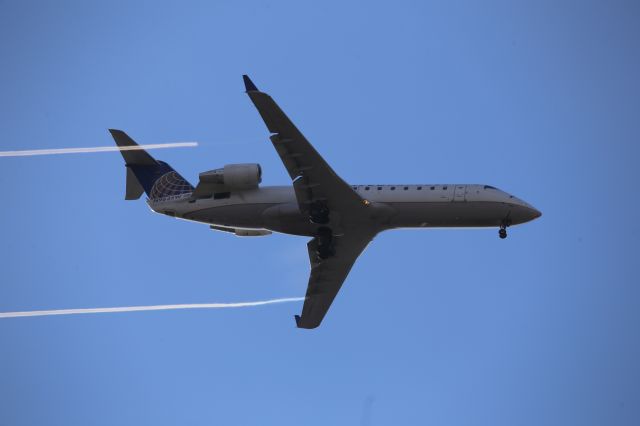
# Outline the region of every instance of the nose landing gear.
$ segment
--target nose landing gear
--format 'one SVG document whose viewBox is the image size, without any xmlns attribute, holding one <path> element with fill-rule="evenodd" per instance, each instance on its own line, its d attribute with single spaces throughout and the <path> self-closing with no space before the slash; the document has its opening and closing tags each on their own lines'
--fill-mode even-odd
<svg viewBox="0 0 640 426">
<path fill-rule="evenodd" d="M 511 221 L 509 217 L 509 215 L 507 215 L 507 216 L 502 222 L 500 226 L 499 233 L 499 238 L 504 240 L 507 236 L 507 232 L 506 228 L 511 225 Z"/>
</svg>

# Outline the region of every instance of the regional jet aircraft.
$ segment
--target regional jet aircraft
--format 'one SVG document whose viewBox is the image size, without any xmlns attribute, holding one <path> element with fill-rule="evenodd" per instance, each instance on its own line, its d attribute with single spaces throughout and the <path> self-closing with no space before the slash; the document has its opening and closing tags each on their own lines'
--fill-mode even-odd
<svg viewBox="0 0 640 426">
<path fill-rule="evenodd" d="M 259 164 L 229 164 L 222 168 L 201 173 L 195 188 L 165 162 L 156 160 L 143 150 L 121 150 L 126 164 L 126 200 L 138 199 L 145 191 L 149 206 L 153 211 L 173 217 L 209 224 L 211 229 L 241 236 L 263 236 L 275 232 L 312 237 L 307 245 L 311 271 L 302 313 L 295 316 L 297 327 L 311 329 L 319 326 L 357 258 L 378 232 L 398 228 L 466 227 L 499 227 L 499 238 L 506 238 L 508 226 L 524 223 L 539 217 L 541 213 L 531 205 L 492 186 L 474 184 L 348 185 L 326 162 L 269 95 L 257 89 L 254 83 L 245 74 L 244 81 L 247 94 L 257 109 L 270 133 L 270 139 L 292 180 L 292 185 L 261 187 L 261 168 Z M 122 130 L 109 130 L 119 147 L 137 146 Z"/>
</svg>

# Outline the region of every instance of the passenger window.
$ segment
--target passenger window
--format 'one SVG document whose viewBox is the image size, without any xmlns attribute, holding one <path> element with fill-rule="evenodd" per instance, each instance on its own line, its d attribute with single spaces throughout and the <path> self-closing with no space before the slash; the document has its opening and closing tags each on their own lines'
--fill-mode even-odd
<svg viewBox="0 0 640 426">
<path fill-rule="evenodd" d="M 417 189 L 418 190 L 422 190 L 422 186 L 418 186 Z"/>
<path fill-rule="evenodd" d="M 391 186 L 390 189 L 391 190 L 395 190 L 395 186 Z"/>
<path fill-rule="evenodd" d="M 443 190 L 447 190 L 448 187 L 447 186 L 443 186 Z"/>
<path fill-rule="evenodd" d="M 435 190 L 435 186 L 431 186 L 430 189 L 431 190 Z"/>
<path fill-rule="evenodd" d="M 365 189 L 367 191 L 371 188 L 368 186 L 366 186 Z"/>
<path fill-rule="evenodd" d="M 408 187 L 406 186 L 405 185 L 404 190 L 408 190 Z"/>
<path fill-rule="evenodd" d="M 380 186 L 377 187 L 378 190 L 382 190 L 382 187 Z"/>
</svg>

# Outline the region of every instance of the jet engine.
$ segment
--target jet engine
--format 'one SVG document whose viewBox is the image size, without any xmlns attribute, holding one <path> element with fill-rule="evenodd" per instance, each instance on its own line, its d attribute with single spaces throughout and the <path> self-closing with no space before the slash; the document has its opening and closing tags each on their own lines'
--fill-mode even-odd
<svg viewBox="0 0 640 426">
<path fill-rule="evenodd" d="M 261 168 L 259 164 L 231 164 L 223 166 L 224 168 L 201 173 L 200 178 L 200 183 L 220 185 L 231 190 L 241 190 L 257 188 L 261 180 Z"/>
<path fill-rule="evenodd" d="M 220 169 L 217 169 L 205 172 L 199 174 L 199 182 L 192 194 L 192 199 L 216 198 L 216 194 L 226 194 L 226 198 L 230 197 L 228 192 L 256 189 L 261 181 L 261 168 L 259 164 L 229 164 Z"/>
<path fill-rule="evenodd" d="M 244 189 L 257 188 L 261 180 L 261 168 L 259 164 L 231 164 L 229 165 L 225 165 L 223 170 L 224 178 L 224 185 L 232 189 Z"/>
</svg>

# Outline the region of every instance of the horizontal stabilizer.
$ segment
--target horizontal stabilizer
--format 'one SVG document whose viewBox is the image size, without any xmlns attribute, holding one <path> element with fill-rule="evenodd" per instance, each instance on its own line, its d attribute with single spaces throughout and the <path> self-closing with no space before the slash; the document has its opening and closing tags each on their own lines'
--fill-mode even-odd
<svg viewBox="0 0 640 426">
<path fill-rule="evenodd" d="M 120 151 L 127 165 L 140 165 L 157 166 L 158 162 L 145 151 L 141 149 L 139 150 L 134 150 Z M 138 146 L 138 144 L 134 141 L 123 131 L 114 129 L 108 129 L 114 139 L 117 146 L 122 147 Z"/>
<path fill-rule="evenodd" d="M 126 191 L 125 200 L 135 200 L 139 199 L 144 191 L 144 189 L 138 180 L 133 171 L 130 167 L 126 167 L 127 172 L 126 181 Z"/>
</svg>

